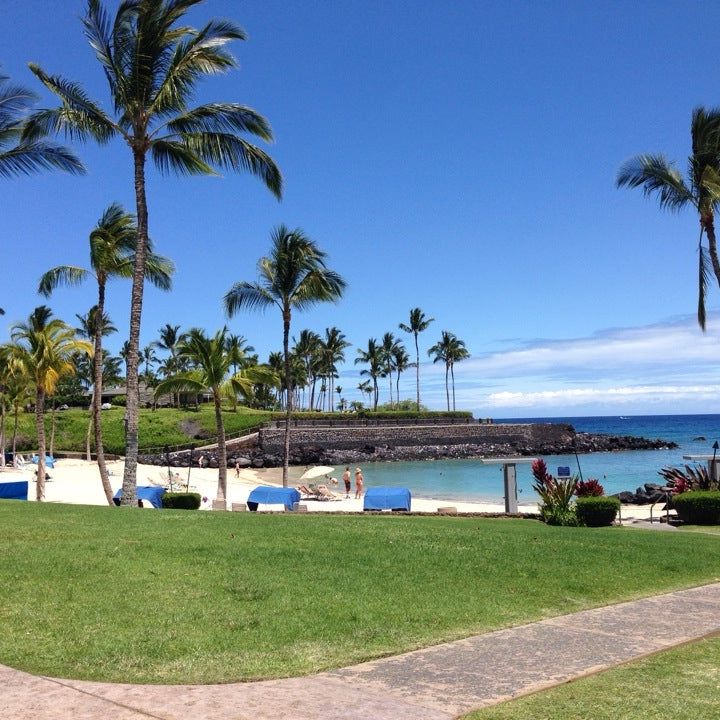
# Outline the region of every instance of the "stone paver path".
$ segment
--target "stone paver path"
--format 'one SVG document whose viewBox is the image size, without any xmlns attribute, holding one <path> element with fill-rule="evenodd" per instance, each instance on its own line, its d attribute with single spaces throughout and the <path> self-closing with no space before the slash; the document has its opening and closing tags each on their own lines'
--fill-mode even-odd
<svg viewBox="0 0 720 720">
<path fill-rule="evenodd" d="M 4 720 L 148 720 L 279 720 L 451 720 L 464 712 L 559 683 L 713 633 L 720 632 L 720 583 L 564 616 L 304 678 L 207 686 L 147 686 L 97 683 L 37 677 L 0 666 L 0 717 Z"/>
</svg>

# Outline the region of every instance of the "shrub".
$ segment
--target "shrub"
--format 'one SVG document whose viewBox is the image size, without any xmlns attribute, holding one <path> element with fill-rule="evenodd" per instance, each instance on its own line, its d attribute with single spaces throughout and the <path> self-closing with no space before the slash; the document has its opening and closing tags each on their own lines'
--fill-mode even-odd
<svg viewBox="0 0 720 720">
<path fill-rule="evenodd" d="M 609 526 L 613 523 L 620 508 L 620 500 L 614 497 L 587 496 L 583 497 L 579 497 L 576 504 L 576 513 L 578 518 L 581 523 L 589 527 Z"/>
<path fill-rule="evenodd" d="M 126 407 L 126 396 L 122 395 L 117 395 L 112 397 L 110 401 L 113 406 L 120 407 Z"/>
<path fill-rule="evenodd" d="M 582 480 L 577 482 L 576 491 L 577 498 L 588 497 L 598 497 L 604 495 L 604 488 L 597 479 L 591 478 L 586 481 Z"/>
<path fill-rule="evenodd" d="M 532 463 L 532 473 L 534 477 L 533 489 L 537 492 L 541 499 L 540 515 L 544 522 L 553 525 L 565 525 L 572 526 L 577 525 L 577 519 L 571 503 L 576 488 L 577 482 L 575 477 L 561 479 L 557 479 L 548 473 L 546 463 L 541 458 Z"/>
<path fill-rule="evenodd" d="M 720 524 L 720 491 L 708 491 L 696 490 L 677 494 L 672 499 L 672 504 L 681 520 L 689 524 L 710 525 Z"/>
<path fill-rule="evenodd" d="M 172 509 L 183 509 L 196 510 L 200 507 L 201 501 L 201 497 L 199 493 L 176 493 L 166 493 L 163 495 L 162 502 L 163 508 Z"/>
</svg>

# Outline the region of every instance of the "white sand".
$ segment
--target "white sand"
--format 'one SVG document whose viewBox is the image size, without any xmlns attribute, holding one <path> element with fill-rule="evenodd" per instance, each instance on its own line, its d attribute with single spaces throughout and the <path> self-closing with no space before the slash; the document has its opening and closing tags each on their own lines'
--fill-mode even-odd
<svg viewBox="0 0 720 720">
<path fill-rule="evenodd" d="M 50 478 L 46 483 L 46 502 L 98 505 L 106 505 L 96 463 L 73 459 L 56 460 L 55 468 L 47 470 Z M 228 470 L 228 504 L 246 502 L 249 492 L 258 485 L 282 485 L 282 468 L 266 469 L 242 469 L 238 479 L 233 468 Z M 452 506 L 459 512 L 482 512 L 503 513 L 503 504 L 482 503 L 412 497 L 412 510 L 420 512 L 436 512 L 439 507 Z M 209 509 L 217 493 L 218 469 L 192 467 L 190 474 L 190 490 L 201 494 L 204 499 L 202 509 Z M 335 486 L 328 484 L 340 498 L 335 501 L 302 500 L 310 512 L 362 512 L 362 499 L 355 499 L 353 491 L 349 499 Z M 139 485 L 154 485 L 165 486 L 167 482 L 167 468 L 139 464 L 137 477 Z M 29 500 L 34 501 L 36 494 L 34 469 L 32 465 L 19 470 L 8 468 L 0 473 L 0 481 L 29 480 Z M 622 506 L 623 521 L 649 518 L 650 506 Z M 110 461 L 108 467 L 114 492 L 121 487 L 124 468 L 124 461 Z M 290 472 L 290 486 L 299 485 L 304 468 L 291 467 Z M 178 474 L 182 483 L 188 482 L 188 468 L 172 468 L 173 475 Z M 537 504 L 520 504 L 520 512 L 538 512 Z M 282 505 L 259 505 L 260 511 L 282 511 Z M 653 513 L 659 514 L 659 505 Z M 371 487 L 373 479 L 368 478 Z"/>
</svg>

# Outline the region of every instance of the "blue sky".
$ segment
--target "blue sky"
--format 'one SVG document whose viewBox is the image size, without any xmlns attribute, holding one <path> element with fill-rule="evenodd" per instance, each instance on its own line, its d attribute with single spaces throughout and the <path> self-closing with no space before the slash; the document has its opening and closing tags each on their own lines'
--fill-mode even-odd
<svg viewBox="0 0 720 720">
<path fill-rule="evenodd" d="M 437 320 L 421 338 L 422 354 L 446 328 L 464 339 L 473 357 L 456 369 L 458 405 L 484 416 L 513 416 L 714 412 L 720 384 L 716 362 L 720 324 L 717 288 L 711 294 L 709 331 L 704 337 L 695 324 L 697 222 L 692 214 L 666 215 L 638 191 L 615 190 L 614 179 L 621 162 L 640 152 L 661 151 L 684 166 L 689 149 L 689 117 L 696 104 L 720 105 L 720 73 L 716 72 L 720 5 L 708 2 L 546 2 L 256 1 L 208 0 L 190 15 L 195 25 L 210 17 L 232 17 L 248 31 L 249 40 L 234 47 L 242 69 L 203 84 L 197 101 L 230 100 L 254 106 L 271 120 L 277 141 L 268 149 L 283 170 L 287 189 L 281 204 L 248 176 L 175 179 L 148 172 L 150 231 L 159 250 L 173 258 L 178 268 L 172 293 L 147 289 L 141 343 L 151 342 L 164 322 L 215 329 L 225 323 L 220 300 L 235 280 L 254 279 L 256 261 L 268 248 L 271 227 L 281 222 L 301 227 L 329 253 L 331 264 L 350 284 L 343 301 L 294 316 L 294 332 L 338 325 L 353 344 L 339 382 L 348 400 L 357 398 L 356 348 L 407 320 L 409 308 L 419 306 Z M 90 173 L 81 179 L 53 173 L 6 182 L 4 210 L 0 217 L 0 262 L 3 266 L 1 335 L 42 301 L 34 291 L 41 272 L 60 263 L 85 264 L 88 233 L 107 205 L 116 200 L 134 210 L 130 152 L 119 143 L 105 148 L 78 147 Z M 27 60 L 81 82 L 107 106 L 106 88 L 78 21 L 85 5 L 79 0 L 3 0 L 0 18 L 0 63 L 5 73 L 49 99 L 26 68 Z M 263 356 L 281 346 L 281 318 L 245 313 L 228 322 L 233 332 L 245 335 Z M 93 304 L 93 287 L 59 290 L 50 302 L 59 317 L 70 320 Z M 116 350 L 127 328 L 129 285 L 119 283 L 110 288 L 109 311 L 121 331 L 108 342 Z M 426 363 L 423 400 L 432 407 L 444 406 L 443 370 Z M 411 372 L 400 382 L 403 397 L 415 394 Z"/>
</svg>

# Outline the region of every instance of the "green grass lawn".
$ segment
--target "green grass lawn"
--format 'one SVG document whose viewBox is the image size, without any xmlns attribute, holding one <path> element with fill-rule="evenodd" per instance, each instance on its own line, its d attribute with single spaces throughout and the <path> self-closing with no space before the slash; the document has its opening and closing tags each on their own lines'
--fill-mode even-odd
<svg viewBox="0 0 720 720">
<path fill-rule="evenodd" d="M 593 606 L 718 580 L 717 538 L 692 533 L 640 533 L 620 528 L 597 529 L 555 528 L 534 521 L 458 518 L 206 513 L 7 503 L 0 503 L 0 662 L 31 672 L 55 676 L 137 682 L 205 683 L 296 675 L 344 665 Z"/>
<path fill-rule="evenodd" d="M 147 448 L 178 445 L 197 441 L 192 439 L 197 430 L 203 431 L 213 438 L 217 435 L 213 405 L 205 404 L 198 410 L 167 408 L 160 408 L 156 410 L 144 409 L 140 410 L 139 435 L 140 448 Z M 60 451 L 84 451 L 90 411 L 74 408 L 68 410 L 56 412 L 56 433 L 55 448 Z M 103 439 L 106 452 L 116 454 L 124 454 L 124 408 L 119 407 L 103 411 Z M 255 427 L 270 418 L 271 413 L 242 407 L 238 407 L 237 413 L 226 409 L 223 414 L 226 433 L 233 434 Z M 27 413 L 19 417 L 18 429 L 20 437 L 19 450 L 37 449 L 34 413 Z M 45 417 L 48 444 L 51 422 L 50 412 Z M 11 417 L 8 432 L 12 433 L 12 421 Z"/>
<path fill-rule="evenodd" d="M 624 720 L 716 720 L 720 715 L 720 638 L 716 637 L 671 650 L 542 692 L 467 715 L 464 720 Z"/>
</svg>

